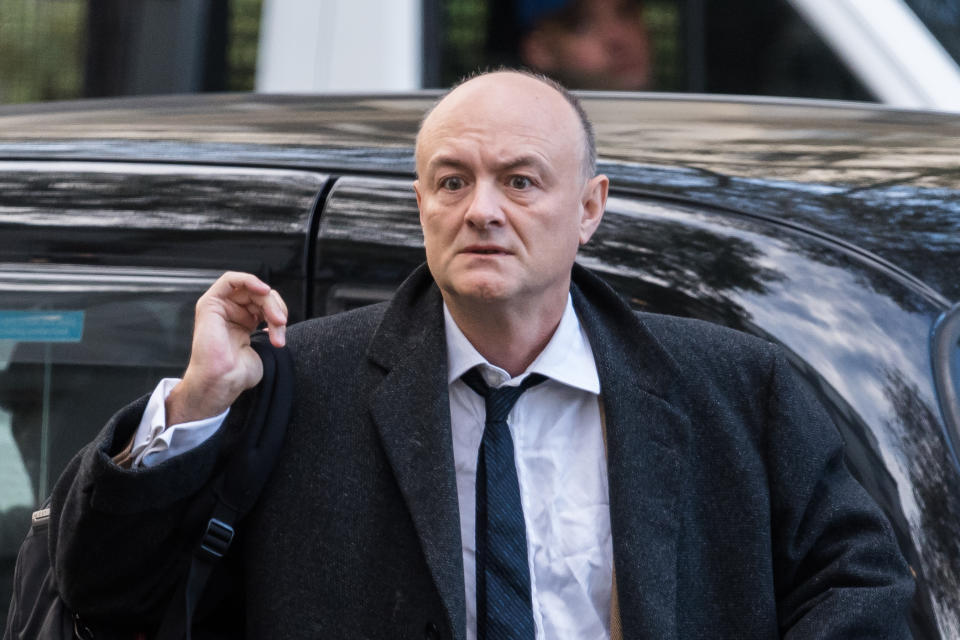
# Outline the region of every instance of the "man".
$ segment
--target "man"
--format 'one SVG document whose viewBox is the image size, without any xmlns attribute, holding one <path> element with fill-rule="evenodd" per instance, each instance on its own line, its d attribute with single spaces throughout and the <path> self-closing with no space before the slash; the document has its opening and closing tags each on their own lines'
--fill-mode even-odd
<svg viewBox="0 0 960 640">
<path fill-rule="evenodd" d="M 495 0 L 488 9 L 487 54 L 492 58 L 510 58 L 575 88 L 614 90 L 642 90 L 652 88 L 654 66 L 652 41 L 642 14 L 642 4 L 636 0 Z"/>
<path fill-rule="evenodd" d="M 417 140 L 417 195 L 429 269 L 415 271 L 390 303 L 293 326 L 286 332 L 284 302 L 265 284 L 250 275 L 225 274 L 198 302 L 191 364 L 166 398 L 144 399 L 121 412 L 76 462 L 54 493 L 51 543 L 63 597 L 86 620 L 141 627 L 156 619 L 182 566 L 183 547 L 196 536 L 190 525 L 189 500 L 205 483 L 244 401 L 239 395 L 260 378 L 260 363 L 249 347 L 249 332 L 264 320 L 276 345 L 287 341 L 297 361 L 296 403 L 279 466 L 242 530 L 245 536 L 225 578 L 237 587 L 235 596 L 203 616 L 208 628 L 255 638 L 534 638 L 605 638 L 906 637 L 905 608 L 913 589 L 883 516 L 843 467 L 841 441 L 824 413 L 791 378 L 782 354 L 767 343 L 705 323 L 632 313 L 613 292 L 573 260 L 601 221 L 609 181 L 595 174 L 592 132 L 574 100 L 548 81 L 521 73 L 499 72 L 479 76 L 452 90 L 425 119 Z M 497 419 L 493 388 L 513 387 L 509 417 Z M 208 420 L 234 405 L 225 425 Z"/>
</svg>

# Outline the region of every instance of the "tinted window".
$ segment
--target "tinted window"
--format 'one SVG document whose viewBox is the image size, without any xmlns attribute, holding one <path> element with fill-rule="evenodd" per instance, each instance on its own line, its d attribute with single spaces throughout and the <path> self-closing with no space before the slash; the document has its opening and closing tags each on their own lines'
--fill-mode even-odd
<svg viewBox="0 0 960 640">
<path fill-rule="evenodd" d="M 57 266 L 31 267 L 0 265 L 0 586 L 0 600 L 9 601 L 15 555 L 29 524 L 30 512 L 46 497 L 69 459 L 98 432 L 116 410 L 153 388 L 162 377 L 179 375 L 188 360 L 194 301 L 217 275 L 199 271 L 156 271 Z"/>
<path fill-rule="evenodd" d="M 958 27 L 960 23 L 960 0 L 905 0 L 910 7 L 951 56 L 960 64 L 960 31 Z"/>
<path fill-rule="evenodd" d="M 722 2 L 663 0 L 627 0 L 627 6 L 639 5 L 652 53 L 652 81 L 646 90 L 872 100 L 872 98 L 825 42 L 801 17 L 786 0 L 726 0 Z M 499 64 L 524 64 L 519 45 L 521 38 L 514 2 L 503 0 L 437 0 L 440 4 L 442 32 L 437 44 L 442 60 L 432 85 L 447 86 L 476 69 Z M 563 80 L 574 88 L 609 88 L 578 83 L 567 76 Z"/>
<path fill-rule="evenodd" d="M 307 259 L 306 242 L 317 197 L 327 179 L 324 175 L 292 170 L 174 164 L 84 162 L 0 161 L 0 262 L 54 262 L 144 267 L 237 270 L 255 273 L 265 278 L 285 296 L 293 319 L 301 319 L 304 312 L 303 283 Z"/>
<path fill-rule="evenodd" d="M 346 176 L 339 179 L 328 197 L 320 223 L 317 244 L 318 261 L 314 281 L 315 315 L 328 314 L 386 299 L 404 279 L 425 259 L 418 212 L 411 180 Z"/>
</svg>

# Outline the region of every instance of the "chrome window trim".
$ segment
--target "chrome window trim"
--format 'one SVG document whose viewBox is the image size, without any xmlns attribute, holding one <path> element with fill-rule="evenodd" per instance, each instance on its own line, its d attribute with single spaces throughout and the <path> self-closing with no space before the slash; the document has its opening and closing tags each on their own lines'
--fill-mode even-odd
<svg viewBox="0 0 960 640">
<path fill-rule="evenodd" d="M 947 431 L 948 440 L 953 448 L 955 443 L 960 442 L 960 378 L 955 374 L 953 360 L 960 358 L 960 301 L 938 318 L 934 325 L 931 337 L 931 360 L 936 393 Z M 951 452 L 955 465 L 960 466 L 955 448 Z"/>
</svg>

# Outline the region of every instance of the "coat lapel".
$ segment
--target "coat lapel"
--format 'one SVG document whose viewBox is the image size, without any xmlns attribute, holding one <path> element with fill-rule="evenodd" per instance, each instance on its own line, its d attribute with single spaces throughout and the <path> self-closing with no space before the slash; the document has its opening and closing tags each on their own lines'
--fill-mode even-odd
<svg viewBox="0 0 960 640">
<path fill-rule="evenodd" d="M 608 441 L 608 473 L 613 544 L 618 598 L 624 638 L 677 638 L 677 561 L 684 468 L 690 423 L 675 400 L 684 387 L 678 366 L 610 288 L 583 268 L 574 267 L 574 306 L 589 338 L 598 368 Z"/>
<path fill-rule="evenodd" d="M 399 487 L 410 512 L 435 584 L 446 607 L 455 638 L 463 639 L 465 632 L 465 603 L 460 526 L 446 377 L 446 348 L 440 295 L 425 267 L 420 267 L 401 287 L 387 311 L 372 341 L 368 354 L 371 361 L 384 371 L 384 376 L 371 395 L 371 411 Z"/>
<path fill-rule="evenodd" d="M 690 424 L 676 401 L 684 386 L 676 364 L 611 288 L 585 270 L 575 265 L 573 293 L 576 310 L 590 340 L 600 376 L 608 442 L 608 469 L 612 531 L 618 596 L 624 638 L 677 638 L 677 560 L 684 468 Z M 386 453 L 412 517 L 431 574 L 446 608 L 456 638 L 464 639 L 465 613 L 461 540 L 446 377 L 446 350 L 440 296 L 425 266 L 420 268 L 399 288 L 374 337 L 367 355 L 384 377 L 371 393 L 370 408 Z"/>
</svg>

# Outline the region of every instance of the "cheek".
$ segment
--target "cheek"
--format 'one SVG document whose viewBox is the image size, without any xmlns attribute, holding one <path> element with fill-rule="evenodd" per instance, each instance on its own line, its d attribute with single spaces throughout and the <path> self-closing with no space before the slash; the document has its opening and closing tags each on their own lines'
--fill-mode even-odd
<svg viewBox="0 0 960 640">
<path fill-rule="evenodd" d="M 595 42 L 584 36 L 569 34 L 564 34 L 558 36 L 553 48 L 556 59 L 555 67 L 560 68 L 582 69 L 594 66 L 598 48 Z"/>
<path fill-rule="evenodd" d="M 584 36 L 571 38 L 569 45 L 566 50 L 567 55 L 565 61 L 566 65 L 583 70 L 596 69 L 600 69 L 605 65 L 607 56 L 604 48 L 597 39 Z"/>
<path fill-rule="evenodd" d="M 564 261 L 575 254 L 580 244 L 580 228 L 576 217 L 566 216 L 559 218 L 551 216 L 542 220 L 535 232 L 531 230 L 530 237 L 539 238 L 540 246 L 546 249 L 545 253 L 550 254 L 552 260 L 559 260 Z"/>
<path fill-rule="evenodd" d="M 452 216 L 440 213 L 435 210 L 424 209 L 420 217 L 421 226 L 425 246 L 428 256 L 438 256 L 445 247 L 449 247 L 452 243 L 452 239 L 456 233 L 456 226 Z"/>
</svg>

